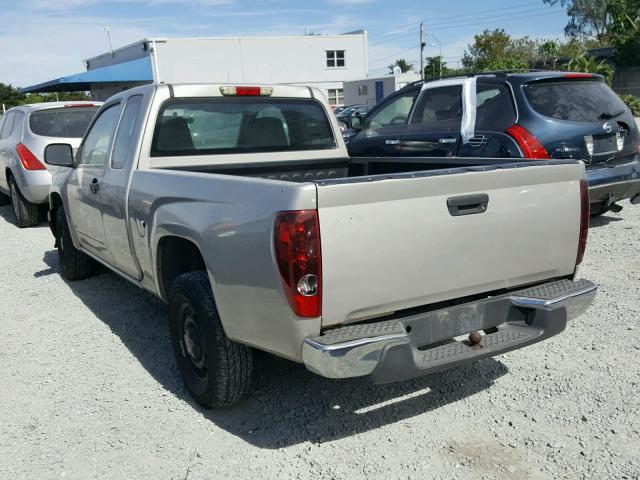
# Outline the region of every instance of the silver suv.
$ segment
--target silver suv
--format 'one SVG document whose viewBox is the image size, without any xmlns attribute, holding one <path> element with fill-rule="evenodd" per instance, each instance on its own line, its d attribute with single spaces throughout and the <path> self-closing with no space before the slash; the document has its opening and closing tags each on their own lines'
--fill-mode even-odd
<svg viewBox="0 0 640 480">
<path fill-rule="evenodd" d="M 0 119 L 0 205 L 12 204 L 17 225 L 22 228 L 36 225 L 40 218 L 40 207 L 47 204 L 49 186 L 56 167 L 46 166 L 43 157 L 45 147 L 51 143 L 61 142 L 71 144 L 75 152 L 87 127 L 100 106 L 100 102 L 70 101 L 68 102 L 52 102 L 20 106 L 9 109 Z"/>
</svg>

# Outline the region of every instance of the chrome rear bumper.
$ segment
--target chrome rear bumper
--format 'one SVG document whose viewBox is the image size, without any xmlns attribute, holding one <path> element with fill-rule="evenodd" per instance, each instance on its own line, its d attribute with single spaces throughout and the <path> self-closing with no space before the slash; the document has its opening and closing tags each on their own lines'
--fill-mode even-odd
<svg viewBox="0 0 640 480">
<path fill-rule="evenodd" d="M 407 379 L 514 350 L 543 340 L 559 333 L 566 327 L 566 323 L 585 312 L 595 297 L 597 286 L 586 280 L 573 281 L 561 280 L 502 295 L 392 320 L 349 326 L 327 331 L 321 336 L 305 339 L 303 346 L 303 361 L 309 370 L 327 378 L 346 378 L 370 375 L 375 384 Z M 467 340 L 453 339 L 475 331 L 485 331 L 480 344 L 473 346 Z"/>
</svg>

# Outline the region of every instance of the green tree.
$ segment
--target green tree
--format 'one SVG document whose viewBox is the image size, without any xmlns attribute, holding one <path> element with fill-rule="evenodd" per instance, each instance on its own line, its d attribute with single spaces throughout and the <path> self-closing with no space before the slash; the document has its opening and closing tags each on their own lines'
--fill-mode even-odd
<svg viewBox="0 0 640 480">
<path fill-rule="evenodd" d="M 515 40 L 502 29 L 496 29 L 494 30 L 485 30 L 481 33 L 474 36 L 474 43 L 468 46 L 463 56 L 462 61 L 463 66 L 470 70 L 481 71 L 520 69 L 527 68 L 529 65 L 530 51 L 531 45 L 536 42 L 526 37 L 523 39 Z"/>
<path fill-rule="evenodd" d="M 444 77 L 455 73 L 457 69 L 452 69 L 448 67 L 446 62 L 444 62 L 440 56 L 436 56 L 432 57 L 427 57 L 426 59 L 427 63 L 424 69 L 424 79 L 429 80 L 440 78 L 441 74 Z"/>
<path fill-rule="evenodd" d="M 393 73 L 394 67 L 397 67 L 396 66 L 400 68 L 402 73 L 410 72 L 413 68 L 413 64 L 408 63 L 405 59 L 397 59 L 394 63 L 388 66 L 390 73 Z"/>
<path fill-rule="evenodd" d="M 607 83 L 610 84 L 614 73 L 614 68 L 603 60 L 599 62 L 592 57 L 588 57 L 583 54 L 572 59 L 567 66 L 570 71 L 599 74 L 604 76 Z"/>
<path fill-rule="evenodd" d="M 616 61 L 618 65 L 625 66 L 636 65 L 640 64 L 640 0 L 618 0 L 610 2 L 610 10 L 612 19 L 611 30 L 611 42 L 616 51 Z"/>
<path fill-rule="evenodd" d="M 0 113 L 2 112 L 1 105 L 4 104 L 6 109 L 21 104 L 24 98 L 24 95 L 11 85 L 0 83 Z"/>
<path fill-rule="evenodd" d="M 608 45 L 610 38 L 610 29 L 612 22 L 612 17 L 610 9 L 612 3 L 614 3 L 618 0 L 543 0 L 544 3 L 550 5 L 560 5 L 566 8 L 567 14 L 570 18 L 565 28 L 565 33 L 569 38 L 591 39 L 596 40 L 599 46 L 604 46 Z"/>
</svg>

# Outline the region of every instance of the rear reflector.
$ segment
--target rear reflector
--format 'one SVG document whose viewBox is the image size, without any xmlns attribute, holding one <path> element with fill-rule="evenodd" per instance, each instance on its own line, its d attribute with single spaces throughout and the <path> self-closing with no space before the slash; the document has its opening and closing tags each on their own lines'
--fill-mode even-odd
<svg viewBox="0 0 640 480">
<path fill-rule="evenodd" d="M 589 73 L 568 73 L 564 75 L 564 78 L 570 79 L 589 78 L 593 78 L 593 74 Z"/>
<path fill-rule="evenodd" d="M 317 210 L 301 210 L 281 212 L 277 214 L 274 229 L 274 245 L 276 262 L 279 270 L 284 291 L 288 301 L 294 313 L 300 317 L 317 317 L 321 315 L 321 263 L 320 236 Z"/>
<path fill-rule="evenodd" d="M 221 86 L 220 90 L 223 96 L 271 96 L 273 92 L 273 87 L 233 86 Z"/>
<path fill-rule="evenodd" d="M 536 159 L 551 159 L 547 151 L 534 135 L 525 128 L 517 124 L 508 128 L 506 132 L 514 138 L 520 147 L 525 158 Z"/>
<path fill-rule="evenodd" d="M 46 168 L 28 148 L 24 144 L 20 143 L 16 147 L 16 151 L 21 162 L 23 166 L 26 170 L 45 170 Z"/>
<path fill-rule="evenodd" d="M 580 193 L 581 207 L 580 230 L 577 255 L 576 260 L 576 265 L 579 265 L 583 259 L 586 247 L 588 232 L 590 212 L 590 202 L 589 198 L 588 185 L 586 180 L 580 180 Z"/>
</svg>

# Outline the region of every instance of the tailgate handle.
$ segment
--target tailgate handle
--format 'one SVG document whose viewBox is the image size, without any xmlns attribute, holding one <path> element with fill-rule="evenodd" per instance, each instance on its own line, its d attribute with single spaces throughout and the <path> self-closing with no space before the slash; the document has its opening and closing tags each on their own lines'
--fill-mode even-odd
<svg viewBox="0 0 640 480">
<path fill-rule="evenodd" d="M 449 212 L 452 216 L 458 216 L 484 213 L 487 209 L 489 200 L 489 196 L 486 194 L 472 194 L 474 195 L 469 195 L 447 198 L 447 204 Z"/>
</svg>

